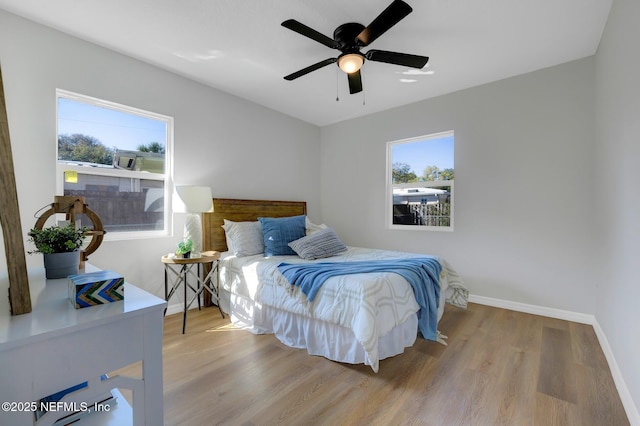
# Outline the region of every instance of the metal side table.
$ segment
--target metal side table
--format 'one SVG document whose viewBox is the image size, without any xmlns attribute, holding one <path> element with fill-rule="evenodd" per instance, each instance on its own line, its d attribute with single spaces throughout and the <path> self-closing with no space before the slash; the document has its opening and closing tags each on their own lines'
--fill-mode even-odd
<svg viewBox="0 0 640 426">
<path fill-rule="evenodd" d="M 224 315 L 219 305 L 217 283 L 218 261 L 220 257 L 220 253 L 216 251 L 209 251 L 201 253 L 200 257 L 184 258 L 178 257 L 162 256 L 161 261 L 164 265 L 165 299 L 167 303 L 182 283 L 184 290 L 183 334 L 185 333 L 187 313 L 188 309 L 197 298 L 198 302 L 198 309 L 201 309 L 201 303 L 200 296 L 206 289 L 215 301 L 223 318 Z M 210 264 L 211 268 L 208 274 L 204 277 L 204 265 Z M 187 301 L 187 288 L 191 289 L 194 293 L 191 299 Z M 195 282 L 189 282 L 190 276 Z M 214 276 L 216 277 L 216 285 L 213 281 Z M 169 290 L 169 281 L 172 283 Z"/>
</svg>

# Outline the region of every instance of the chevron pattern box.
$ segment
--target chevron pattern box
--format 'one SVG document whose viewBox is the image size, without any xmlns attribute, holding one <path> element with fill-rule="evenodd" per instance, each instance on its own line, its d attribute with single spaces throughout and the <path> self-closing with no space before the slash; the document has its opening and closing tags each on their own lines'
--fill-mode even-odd
<svg viewBox="0 0 640 426">
<path fill-rule="evenodd" d="M 123 276 L 113 271 L 105 270 L 101 271 L 72 275 L 69 276 L 68 293 L 69 299 L 76 309 L 119 301 L 124 299 L 124 280 Z"/>
</svg>

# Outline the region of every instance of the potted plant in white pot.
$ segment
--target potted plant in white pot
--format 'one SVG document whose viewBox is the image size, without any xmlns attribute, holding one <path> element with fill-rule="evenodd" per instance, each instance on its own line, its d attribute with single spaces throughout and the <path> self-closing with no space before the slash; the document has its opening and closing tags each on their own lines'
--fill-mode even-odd
<svg viewBox="0 0 640 426">
<path fill-rule="evenodd" d="M 89 232 L 89 228 L 83 227 L 76 229 L 72 224 L 62 227 L 58 226 L 54 226 L 41 229 L 32 229 L 29 233 L 29 241 L 35 245 L 36 249 L 27 253 L 31 254 L 38 253 L 43 253 L 46 276 L 47 279 L 65 278 L 69 275 L 78 273 L 80 261 L 80 251 L 85 239 Z"/>
</svg>

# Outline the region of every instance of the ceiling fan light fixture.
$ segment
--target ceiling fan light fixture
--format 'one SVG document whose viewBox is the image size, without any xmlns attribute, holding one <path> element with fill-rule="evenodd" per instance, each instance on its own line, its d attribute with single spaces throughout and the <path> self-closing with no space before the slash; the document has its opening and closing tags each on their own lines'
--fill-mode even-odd
<svg viewBox="0 0 640 426">
<path fill-rule="evenodd" d="M 361 54 L 357 53 L 350 53 L 342 55 L 338 58 L 338 65 L 341 70 L 346 73 L 349 74 L 359 71 L 362 66 L 364 62 L 364 58 Z"/>
<path fill-rule="evenodd" d="M 378 15 L 368 26 L 355 22 L 348 22 L 340 25 L 333 31 L 333 39 L 294 19 L 285 20 L 281 25 L 286 28 L 323 45 L 341 52 L 337 57 L 331 57 L 283 77 L 288 81 L 294 80 L 309 73 L 334 63 L 347 75 L 350 95 L 363 91 L 361 69 L 366 60 L 376 62 L 380 62 L 418 69 L 424 68 L 430 58 L 423 56 L 376 49 L 370 49 L 365 53 L 361 53 L 361 48 L 368 46 L 375 40 L 393 27 L 412 12 L 412 8 L 402 0 L 392 0 L 391 4 Z"/>
</svg>

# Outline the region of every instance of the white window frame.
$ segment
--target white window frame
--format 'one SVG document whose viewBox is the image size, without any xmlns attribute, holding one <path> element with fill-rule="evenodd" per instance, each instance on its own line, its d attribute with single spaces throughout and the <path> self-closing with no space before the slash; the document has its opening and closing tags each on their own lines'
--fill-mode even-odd
<svg viewBox="0 0 640 426">
<path fill-rule="evenodd" d="M 454 136 L 454 130 L 421 136 L 387 142 L 386 163 L 387 163 L 385 205 L 385 221 L 386 229 L 396 230 L 425 231 L 437 231 L 452 232 L 454 229 L 454 180 L 425 181 L 393 184 L 393 162 L 392 149 L 395 145 L 429 141 L 429 140 L 438 139 L 448 136 Z M 432 188 L 443 187 L 450 187 L 450 226 L 409 225 L 404 224 L 402 225 L 393 223 L 393 189 L 414 188 L 416 187 L 428 187 Z M 454 153 L 455 151 L 455 138 L 454 140 Z"/>
<path fill-rule="evenodd" d="M 65 171 L 73 171 L 83 174 L 124 178 L 164 181 L 164 229 L 148 231 L 114 231 L 105 233 L 104 241 L 127 240 L 171 236 L 173 227 L 171 210 L 173 189 L 173 161 L 174 121 L 173 117 L 168 116 L 105 100 L 61 89 L 56 89 L 56 135 L 55 139 L 56 179 L 56 188 L 57 194 L 64 194 L 64 187 Z M 165 169 L 164 174 L 85 166 L 70 162 L 58 161 L 58 98 L 63 98 L 96 106 L 111 109 L 152 119 L 166 122 Z"/>
</svg>

